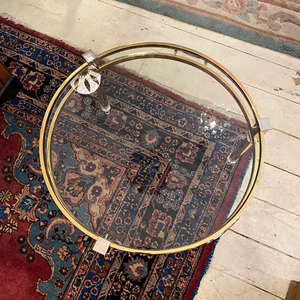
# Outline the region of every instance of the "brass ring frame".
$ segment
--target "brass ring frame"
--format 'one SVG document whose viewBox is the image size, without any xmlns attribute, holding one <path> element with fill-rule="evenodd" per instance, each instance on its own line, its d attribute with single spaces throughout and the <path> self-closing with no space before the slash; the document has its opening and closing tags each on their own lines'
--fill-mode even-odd
<svg viewBox="0 0 300 300">
<path fill-rule="evenodd" d="M 154 52 L 128 54 L 122 57 L 103 64 L 99 66 L 99 70 L 103 70 L 109 66 L 132 60 L 144 58 L 160 58 L 169 59 L 185 63 L 204 71 L 218 81 L 233 97 L 239 105 L 250 128 L 257 124 L 259 117 L 256 109 L 250 96 L 242 85 L 233 74 L 221 65 L 206 55 L 185 47 L 173 44 L 163 43 L 139 43 L 115 48 L 98 55 L 97 61 L 101 60 L 114 54 L 128 50 L 143 48 L 164 48 L 174 50 L 174 54 Z M 40 159 L 43 176 L 50 193 L 59 208 L 70 221 L 77 227 L 86 234 L 96 240 L 99 236 L 93 232 L 74 216 L 70 209 L 62 199 L 56 186 L 51 165 L 51 142 L 54 126 L 61 109 L 72 90 L 67 93 L 59 103 L 58 107 L 54 108 L 63 93 L 66 86 L 84 69 L 95 62 L 95 61 L 89 63 L 85 63 L 76 70 L 67 78 L 54 95 L 49 105 L 44 117 L 41 129 L 39 149 L 40 151 Z M 252 143 L 254 150 L 253 163 L 250 180 L 246 189 L 243 197 L 238 206 L 228 219 L 220 228 L 203 239 L 188 245 L 176 248 L 157 250 L 134 249 L 119 245 L 118 243 L 111 242 L 110 246 L 118 250 L 149 254 L 167 254 L 187 250 L 207 243 L 217 238 L 236 222 L 244 210 L 248 205 L 255 192 L 261 174 L 264 161 L 264 150 L 265 150 L 263 133 L 259 128 L 256 136 L 251 135 Z M 237 92 L 233 90 L 223 78 L 208 67 L 207 63 L 213 66 L 223 73 L 230 80 L 243 96 L 250 108 L 253 115 L 251 116 Z M 203 64 L 189 58 L 177 54 L 178 50 L 192 57 L 204 60 Z M 55 115 L 50 119 L 53 112 Z"/>
</svg>

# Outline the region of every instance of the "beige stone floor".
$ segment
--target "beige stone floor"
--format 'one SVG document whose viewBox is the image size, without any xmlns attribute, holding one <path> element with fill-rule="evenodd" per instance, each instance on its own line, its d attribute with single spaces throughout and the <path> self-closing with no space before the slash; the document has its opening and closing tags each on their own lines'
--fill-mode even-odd
<svg viewBox="0 0 300 300">
<path fill-rule="evenodd" d="M 189 25 L 137 8 L 109 0 L 0 0 L 0 15 L 12 18 L 28 27 L 65 41 L 69 44 L 83 50 L 93 49 L 97 53 L 117 46 L 134 42 L 151 41 L 162 41 L 184 45 L 195 49 L 210 56 L 228 68 L 244 85 L 254 100 L 261 116 L 271 118 L 274 129 L 266 135 L 266 160 L 261 181 L 253 199 L 237 223 L 221 237 L 209 268 L 200 285 L 196 300 L 212 299 L 217 300 L 248 300 L 258 299 L 269 300 L 284 299 L 290 280 L 300 280 L 300 154 L 300 85 L 296 86 L 293 78 L 299 78 L 300 60 L 286 55 L 252 45 L 206 30 Z"/>
</svg>

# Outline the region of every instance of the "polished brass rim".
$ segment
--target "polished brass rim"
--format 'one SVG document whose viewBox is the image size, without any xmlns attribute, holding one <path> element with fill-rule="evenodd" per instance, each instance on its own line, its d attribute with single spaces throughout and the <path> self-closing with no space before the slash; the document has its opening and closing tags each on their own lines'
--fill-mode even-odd
<svg viewBox="0 0 300 300">
<path fill-rule="evenodd" d="M 218 81 L 232 96 L 239 105 L 250 128 L 257 124 L 259 116 L 252 100 L 250 96 L 242 85 L 233 74 L 214 60 L 204 54 L 182 46 L 164 43 L 138 43 L 115 48 L 98 55 L 98 61 L 120 52 L 142 48 L 165 48 L 175 50 L 174 54 L 157 52 L 143 52 L 130 54 L 114 59 L 99 66 L 98 69 L 103 70 L 109 66 L 128 61 L 145 58 L 158 58 L 169 59 L 185 63 L 204 71 Z M 98 235 L 90 230 L 79 220 L 73 215 L 70 209 L 62 199 L 56 186 L 51 165 L 51 142 L 54 126 L 58 116 L 68 97 L 72 91 L 72 89 L 58 102 L 65 88 L 81 71 L 95 62 L 85 63 L 76 70 L 67 78 L 54 95 L 49 105 L 42 123 L 40 139 L 40 158 L 43 175 L 47 186 L 52 197 L 60 209 L 71 222 L 82 231 L 94 239 L 98 239 Z M 249 203 L 254 194 L 259 179 L 261 175 L 264 158 L 264 137 L 262 131 L 258 128 L 258 137 L 251 135 L 252 143 L 254 151 L 253 163 L 250 180 L 243 197 L 238 206 L 228 219 L 219 229 L 200 241 L 195 242 L 189 245 L 176 248 L 160 250 L 149 250 L 129 248 L 113 242 L 109 245 L 119 250 L 149 254 L 164 254 L 187 250 L 207 243 L 215 239 L 227 230 L 231 226 L 235 223 Z M 221 71 L 239 91 L 243 96 L 243 101 L 239 95 L 230 85 L 227 81 L 216 72 L 209 68 L 209 64 Z M 189 58 L 177 54 L 178 50 L 192 57 Z M 253 115 L 251 115 L 244 101 L 248 104 Z M 197 58 L 205 62 L 201 63 L 192 58 Z M 49 123 L 49 117 L 54 114 L 50 124 Z M 55 108 L 56 103 L 60 104 Z"/>
</svg>

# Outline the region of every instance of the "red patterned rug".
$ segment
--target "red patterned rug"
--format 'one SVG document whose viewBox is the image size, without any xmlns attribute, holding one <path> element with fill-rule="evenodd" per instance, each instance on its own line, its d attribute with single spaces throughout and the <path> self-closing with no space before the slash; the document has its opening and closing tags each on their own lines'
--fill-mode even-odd
<svg viewBox="0 0 300 300">
<path fill-rule="evenodd" d="M 168 255 L 141 255 L 123 252 L 112 249 L 104 256 L 96 253 L 92 250 L 94 242 L 66 219 L 51 198 L 44 181 L 39 162 L 39 132 L 43 117 L 48 104 L 57 89 L 67 76 L 84 62 L 80 52 L 60 42 L 1 18 L 0 23 L 0 59 L 12 73 L 18 76 L 24 87 L 17 97 L 6 102 L 0 110 L 0 170 L 0 254 L 1 274 L 0 299 L 112 299 L 192 299 L 195 292 L 206 269 L 216 242 L 187 251 Z M 248 156 L 244 156 L 239 163 L 232 167 L 221 165 L 228 177 L 220 179 L 219 192 L 222 187 L 222 195 L 211 194 L 208 198 L 213 207 L 225 207 L 227 211 L 231 204 L 238 181 L 234 180 L 237 173 L 240 177 L 247 164 Z M 246 132 L 241 124 L 232 123 L 227 139 L 231 141 L 222 151 L 229 151 L 236 141 L 245 136 Z M 223 174 L 220 170 L 214 169 L 210 181 L 219 180 L 218 173 Z M 224 215 L 215 219 L 211 227 L 223 221 Z M 173 104 L 179 109 L 178 101 L 174 95 Z M 113 114 L 105 121 L 109 125 Z M 83 107 L 89 102 L 82 99 Z M 118 100 L 115 94 L 116 101 L 112 104 L 117 106 Z M 58 151 L 58 155 L 64 157 L 64 153 Z M 214 184 L 206 185 L 214 190 Z M 215 155 L 221 161 L 221 155 Z"/>
</svg>

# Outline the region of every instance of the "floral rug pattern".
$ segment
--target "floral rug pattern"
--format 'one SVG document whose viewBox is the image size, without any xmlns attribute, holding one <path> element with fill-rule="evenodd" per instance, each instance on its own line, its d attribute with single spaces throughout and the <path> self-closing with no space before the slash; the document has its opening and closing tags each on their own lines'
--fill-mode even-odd
<svg viewBox="0 0 300 300">
<path fill-rule="evenodd" d="M 94 241 L 77 229 L 62 213 L 51 198 L 46 186 L 40 166 L 38 145 L 41 124 L 48 103 L 63 80 L 84 61 L 77 50 L 45 37 L 35 32 L 31 32 L 20 26 L 2 20 L 0 24 L 0 59 L 12 73 L 16 75 L 23 84 L 23 89 L 15 98 L 4 103 L 0 112 L 0 170 L 0 262 L 2 267 L 0 275 L 1 285 L 0 289 L 1 299 L 15 299 L 22 295 L 23 299 L 131 299 L 191 299 L 204 273 L 209 258 L 212 254 L 215 242 L 191 250 L 170 255 L 141 255 L 123 252 L 112 249 L 104 256 L 96 253 L 92 250 Z M 126 130 L 124 116 L 114 110 L 105 121 L 108 127 Z M 104 164 L 103 170 L 112 188 L 123 171 L 119 166 Z M 187 164 L 196 159 L 196 151 L 191 144 L 185 143 L 184 147 L 189 148 L 190 157 L 186 155 L 186 149 L 178 147 L 177 158 Z M 141 143 L 150 149 L 154 147 L 157 132 L 148 132 Z M 57 141 L 58 166 L 67 153 L 58 149 L 64 144 Z M 173 174 L 180 181 L 179 185 L 186 186 L 186 179 L 175 169 Z M 94 167 L 92 161 L 80 167 L 90 172 Z M 63 183 L 66 177 L 72 178 L 73 174 L 57 174 Z M 94 185 L 92 189 L 95 196 L 99 193 L 99 185 Z M 80 190 L 69 201 L 79 201 Z M 72 148 L 74 152 L 88 151 Z M 177 203 L 173 200 L 172 207 L 176 209 Z M 156 199 L 163 205 L 164 199 Z M 129 135 L 132 139 L 134 135 L 128 130 Z M 70 194 L 65 186 L 65 194 Z M 154 212 L 153 219 L 159 212 Z M 92 117 L 85 114 L 85 118 Z"/>
<path fill-rule="evenodd" d="M 80 221 L 100 236 L 134 249 L 165 249 L 186 246 L 208 235 L 220 219 L 220 215 L 226 216 L 229 206 L 226 197 L 239 164 L 231 164 L 227 162 L 227 156 L 236 142 L 244 138 L 247 133 L 242 122 L 236 123 L 222 115 L 191 103 L 178 101 L 156 89 L 149 81 L 147 87 L 131 74 L 123 75 L 113 70 L 105 70 L 102 74 L 104 90 L 112 106 L 111 112 L 107 115 L 100 109 L 94 109 L 98 98 L 92 95 L 84 96 L 76 92 L 69 97 L 63 110 L 59 115 L 55 129 L 51 151 L 53 171 L 57 187 L 64 201 L 76 215 Z"/>
</svg>

